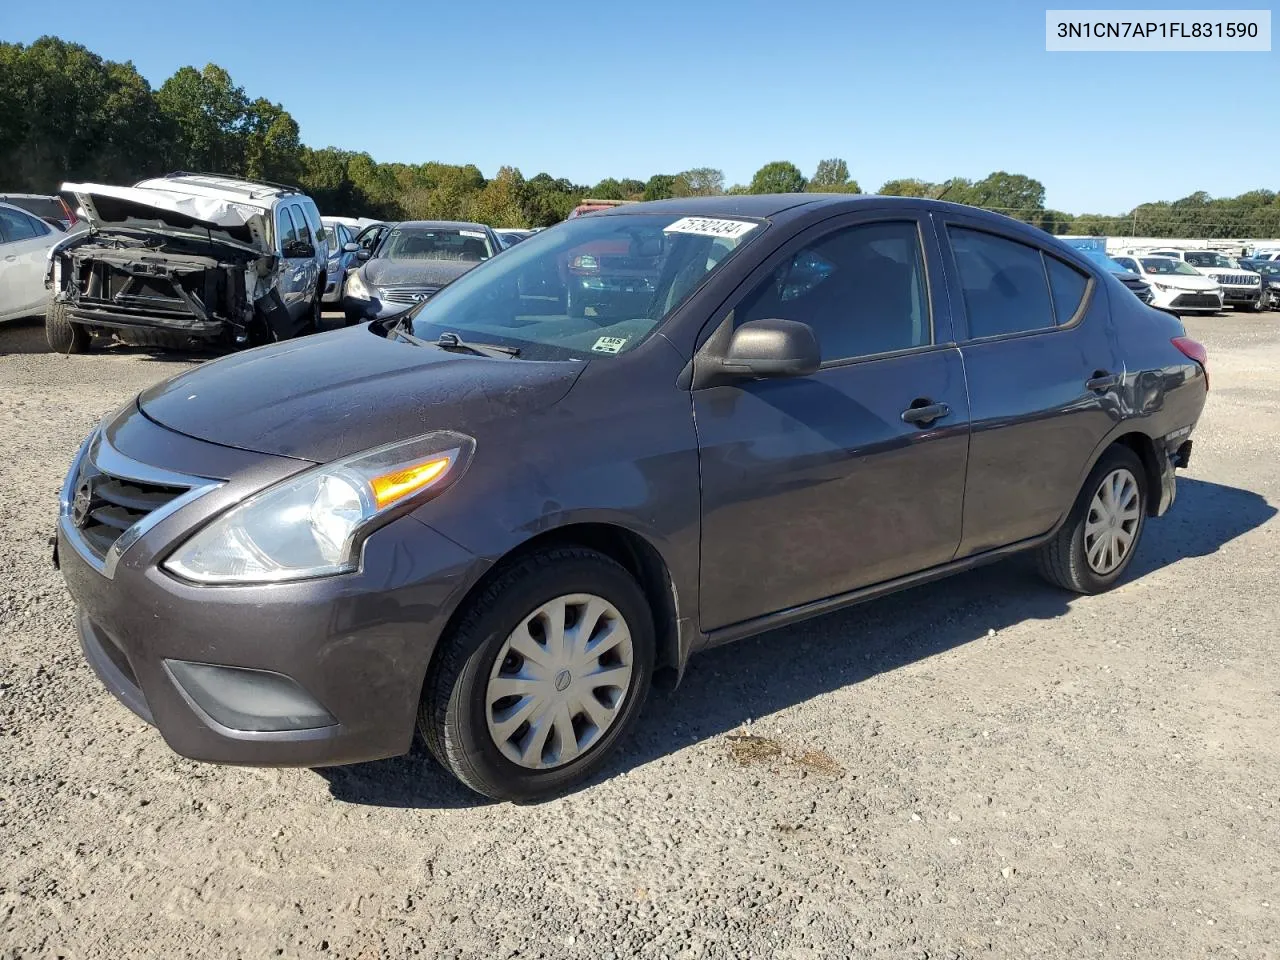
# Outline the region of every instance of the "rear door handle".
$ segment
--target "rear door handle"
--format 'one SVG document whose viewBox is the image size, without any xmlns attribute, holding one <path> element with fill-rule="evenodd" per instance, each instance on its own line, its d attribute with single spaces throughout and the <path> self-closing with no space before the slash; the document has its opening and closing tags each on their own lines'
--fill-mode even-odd
<svg viewBox="0 0 1280 960">
<path fill-rule="evenodd" d="M 926 400 L 917 400 L 907 409 L 902 412 L 901 417 L 903 422 L 925 427 L 938 420 L 951 414 L 951 408 L 945 403 L 933 403 Z"/>
<path fill-rule="evenodd" d="M 1088 390 L 1098 393 L 1104 393 L 1118 386 L 1121 379 L 1119 375 L 1108 373 L 1104 371 L 1095 371 L 1094 375 L 1091 379 L 1087 380 L 1085 385 Z"/>
</svg>

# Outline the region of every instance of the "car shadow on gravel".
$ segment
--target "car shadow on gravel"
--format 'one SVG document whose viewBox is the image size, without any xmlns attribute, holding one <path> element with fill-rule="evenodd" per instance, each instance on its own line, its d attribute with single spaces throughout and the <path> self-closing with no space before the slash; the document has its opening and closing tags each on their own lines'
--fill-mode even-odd
<svg viewBox="0 0 1280 960">
<path fill-rule="evenodd" d="M 708 651 L 693 658 L 679 687 L 669 694 L 655 689 L 633 736 L 601 773 L 583 788 L 738 728 L 745 723 L 951 649 L 1026 620 L 1051 620 L 1066 615 L 1075 596 L 1044 583 L 1025 558 L 1015 558 Z M 1176 505 L 1166 517 L 1149 522 L 1127 579 L 1138 578 L 1184 558 L 1209 555 L 1226 543 L 1266 522 L 1278 511 L 1254 492 L 1189 478 L 1180 478 Z M 420 743 L 412 755 L 392 760 L 321 770 L 335 799 L 354 803 L 396 807 L 455 807 L 487 803 L 458 784 L 428 756 Z"/>
<path fill-rule="evenodd" d="M 41 316 L 0 321 L 0 356 L 19 354 L 29 354 L 49 352 L 44 330 L 44 318 Z"/>
</svg>

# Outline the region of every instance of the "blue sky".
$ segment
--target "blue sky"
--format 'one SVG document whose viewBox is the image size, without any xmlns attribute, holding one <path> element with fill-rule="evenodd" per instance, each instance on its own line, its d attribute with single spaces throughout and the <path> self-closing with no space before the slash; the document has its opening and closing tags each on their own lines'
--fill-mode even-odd
<svg viewBox="0 0 1280 960">
<path fill-rule="evenodd" d="M 110 59 L 131 60 L 156 87 L 179 66 L 217 62 L 252 96 L 280 102 L 296 117 L 306 143 L 367 150 L 379 161 L 475 163 L 489 176 L 503 163 L 591 184 L 606 176 L 639 177 L 704 165 L 723 169 L 729 183 L 746 182 L 762 163 L 787 158 L 809 175 L 820 158 L 842 156 L 865 191 L 893 177 L 981 177 L 998 168 L 1033 176 L 1046 184 L 1048 205 L 1071 212 L 1118 212 L 1147 199 L 1175 199 L 1201 189 L 1218 196 L 1280 186 L 1280 126 L 1245 93 L 1280 82 L 1280 53 L 1047 53 L 1044 49 L 1044 4 L 998 0 L 913 0 L 894 3 L 808 2 L 523 2 L 239 2 L 106 5 L 62 0 L 58 4 L 11 2 L 0 15 L 0 40 L 29 42 L 48 32 L 79 42 Z M 1055 2 L 1054 7 L 1101 7 L 1101 2 Z M 1187 123 L 1181 131 L 1156 123 L 1171 117 Z"/>
</svg>

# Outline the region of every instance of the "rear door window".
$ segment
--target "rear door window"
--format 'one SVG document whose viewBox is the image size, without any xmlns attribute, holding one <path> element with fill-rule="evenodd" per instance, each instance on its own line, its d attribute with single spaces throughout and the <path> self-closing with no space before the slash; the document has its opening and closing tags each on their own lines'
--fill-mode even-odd
<svg viewBox="0 0 1280 960">
<path fill-rule="evenodd" d="M 1053 306 L 1045 266 L 1038 248 L 986 232 L 952 225 L 948 229 L 959 277 L 968 323 L 970 340 L 1053 328 L 1055 324 Z"/>
<path fill-rule="evenodd" d="M 47 228 L 41 223 L 24 213 L 15 209 L 0 208 L 0 231 L 3 235 L 5 242 L 12 242 L 42 236 L 47 232 Z"/>
</svg>

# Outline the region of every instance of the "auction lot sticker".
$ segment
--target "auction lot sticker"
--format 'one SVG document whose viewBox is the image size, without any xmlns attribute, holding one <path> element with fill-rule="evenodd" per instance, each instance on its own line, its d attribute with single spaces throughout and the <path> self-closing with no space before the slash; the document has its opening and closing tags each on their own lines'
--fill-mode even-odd
<svg viewBox="0 0 1280 960">
<path fill-rule="evenodd" d="M 595 352 L 614 354 L 618 353 L 626 343 L 629 338 L 625 337 L 621 338 L 616 337 L 600 336 L 591 349 Z"/>
<path fill-rule="evenodd" d="M 709 236 L 730 239 L 737 239 L 759 226 L 755 223 L 728 219 L 698 217 L 685 217 L 664 228 L 664 233 L 680 233 Z"/>
</svg>

